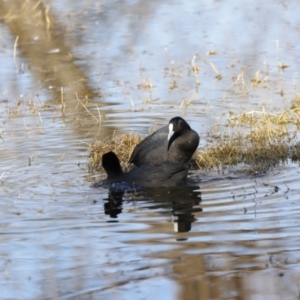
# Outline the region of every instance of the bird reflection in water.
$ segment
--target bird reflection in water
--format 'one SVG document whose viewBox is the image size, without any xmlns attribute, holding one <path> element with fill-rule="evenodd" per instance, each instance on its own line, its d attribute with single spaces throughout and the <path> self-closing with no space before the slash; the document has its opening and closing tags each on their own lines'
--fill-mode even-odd
<svg viewBox="0 0 300 300">
<path fill-rule="evenodd" d="M 122 213 L 123 207 L 123 203 L 126 201 L 131 201 L 146 200 L 149 204 L 148 209 L 155 210 L 163 210 L 162 215 L 172 215 L 172 221 L 174 225 L 174 232 L 186 232 L 190 231 L 192 227 L 192 223 L 196 221 L 195 213 L 203 211 L 199 206 L 201 202 L 201 194 L 199 186 L 180 186 L 182 187 L 162 188 L 154 188 L 141 191 L 136 190 L 132 191 L 123 191 L 111 189 L 109 191 L 108 198 L 105 198 L 104 208 L 105 214 L 109 215 L 113 219 L 108 222 L 116 222 L 118 215 Z"/>
<path fill-rule="evenodd" d="M 115 219 L 122 211 L 122 207 L 123 199 L 124 192 L 116 191 L 109 191 L 108 198 L 105 198 L 104 209 L 105 214 L 110 216 L 110 217 Z"/>
</svg>

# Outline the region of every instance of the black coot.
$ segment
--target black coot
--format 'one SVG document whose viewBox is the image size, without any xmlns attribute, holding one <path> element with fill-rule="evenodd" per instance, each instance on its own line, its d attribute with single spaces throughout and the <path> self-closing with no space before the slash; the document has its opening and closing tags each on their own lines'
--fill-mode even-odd
<svg viewBox="0 0 300 300">
<path fill-rule="evenodd" d="M 144 165 L 140 167 L 137 167 L 126 173 L 122 171 L 118 157 L 112 152 L 108 152 L 102 156 L 102 165 L 108 175 L 107 182 L 124 182 L 135 185 L 139 186 L 148 187 L 167 187 L 176 186 L 184 183 L 184 180 L 187 176 L 190 167 L 189 164 L 166 162 L 160 164 L 148 165 Z"/>
<path fill-rule="evenodd" d="M 160 163 L 165 162 L 187 163 L 191 158 L 199 144 L 199 136 L 196 131 L 192 130 L 188 123 L 182 117 L 175 117 L 170 120 L 169 124 L 156 131 L 147 137 L 136 146 L 128 162 L 133 163 L 137 166 Z"/>
</svg>

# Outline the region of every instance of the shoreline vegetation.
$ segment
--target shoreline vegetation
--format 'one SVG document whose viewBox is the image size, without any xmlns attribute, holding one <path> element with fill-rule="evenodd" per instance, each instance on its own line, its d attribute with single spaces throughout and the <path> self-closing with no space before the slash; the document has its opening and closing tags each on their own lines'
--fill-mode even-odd
<svg viewBox="0 0 300 300">
<path fill-rule="evenodd" d="M 267 172 L 277 165 L 288 162 L 289 158 L 292 162 L 300 161 L 300 142 L 298 141 L 297 132 L 300 126 L 300 94 L 291 103 L 290 107 L 279 113 L 273 113 L 263 110 L 246 112 L 239 114 L 230 114 L 227 121 L 227 125 L 220 132 L 216 134 L 207 133 L 206 140 L 207 144 L 202 148 L 198 148 L 192 158 L 193 169 L 222 171 L 227 167 L 237 167 L 241 171 L 250 174 L 262 174 Z M 132 168 L 128 161 L 134 148 L 144 137 L 134 133 L 126 133 L 121 135 L 106 138 L 106 139 L 95 141 L 95 143 L 90 145 L 88 150 L 90 154 L 89 167 L 91 171 L 95 170 L 98 171 L 102 170 L 101 165 L 101 158 L 103 154 L 109 151 L 114 151 L 119 158 L 125 171 Z"/>
</svg>

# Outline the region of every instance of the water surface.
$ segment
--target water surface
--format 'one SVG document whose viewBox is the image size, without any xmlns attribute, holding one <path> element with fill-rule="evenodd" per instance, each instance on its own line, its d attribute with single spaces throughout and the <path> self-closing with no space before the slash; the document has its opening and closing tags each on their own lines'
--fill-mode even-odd
<svg viewBox="0 0 300 300">
<path fill-rule="evenodd" d="M 228 116 L 232 113 L 265 109 L 276 113 L 290 107 L 290 103 L 298 93 L 299 37 L 298 2 L 259 1 L 170 1 L 166 3 L 159 1 L 44 1 L 44 6 L 32 0 L 23 5 L 23 1 L 1 1 L 0 79 L 2 95 L 0 101 L 1 122 L 0 203 L 0 267 L 0 299 L 154 299 L 297 299 L 299 295 L 299 165 L 289 161 L 260 176 L 245 175 L 232 168 L 221 172 L 195 171 L 195 186 L 178 189 L 156 189 L 137 194 L 115 194 L 104 188 L 91 188 L 91 184 L 102 177 L 88 172 L 88 144 L 111 135 L 132 131 L 144 134 L 167 123 L 172 116 L 182 115 L 201 136 L 200 148 L 206 145 L 206 134 L 226 129 Z M 257 75 L 262 83 L 254 87 L 252 80 Z"/>
</svg>

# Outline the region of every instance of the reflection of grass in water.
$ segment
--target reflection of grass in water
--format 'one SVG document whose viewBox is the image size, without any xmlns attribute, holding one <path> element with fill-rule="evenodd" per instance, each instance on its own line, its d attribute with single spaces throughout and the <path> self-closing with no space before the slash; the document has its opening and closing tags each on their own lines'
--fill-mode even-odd
<svg viewBox="0 0 300 300">
<path fill-rule="evenodd" d="M 292 125 L 300 126 L 300 97 L 298 97 L 291 103 L 291 108 L 278 114 L 270 113 L 263 111 L 254 111 L 231 116 L 227 121 L 232 133 L 221 133 L 209 136 L 207 139 L 207 145 L 202 149 L 198 149 L 193 157 L 193 162 L 196 167 L 209 170 L 214 169 L 220 170 L 227 166 L 233 166 L 240 165 L 245 172 L 257 172 L 262 173 L 280 163 L 284 163 L 289 157 L 294 161 L 300 160 L 300 143 L 297 142 L 296 135 L 289 132 L 289 126 Z M 118 137 L 109 138 L 103 141 L 98 141 L 93 145 L 90 146 L 90 165 L 93 167 L 97 166 L 101 161 L 102 154 L 109 151 L 114 151 L 119 157 L 122 162 L 124 167 L 128 168 L 128 160 L 136 144 L 141 141 L 141 137 L 133 133 L 129 133 Z"/>
</svg>

